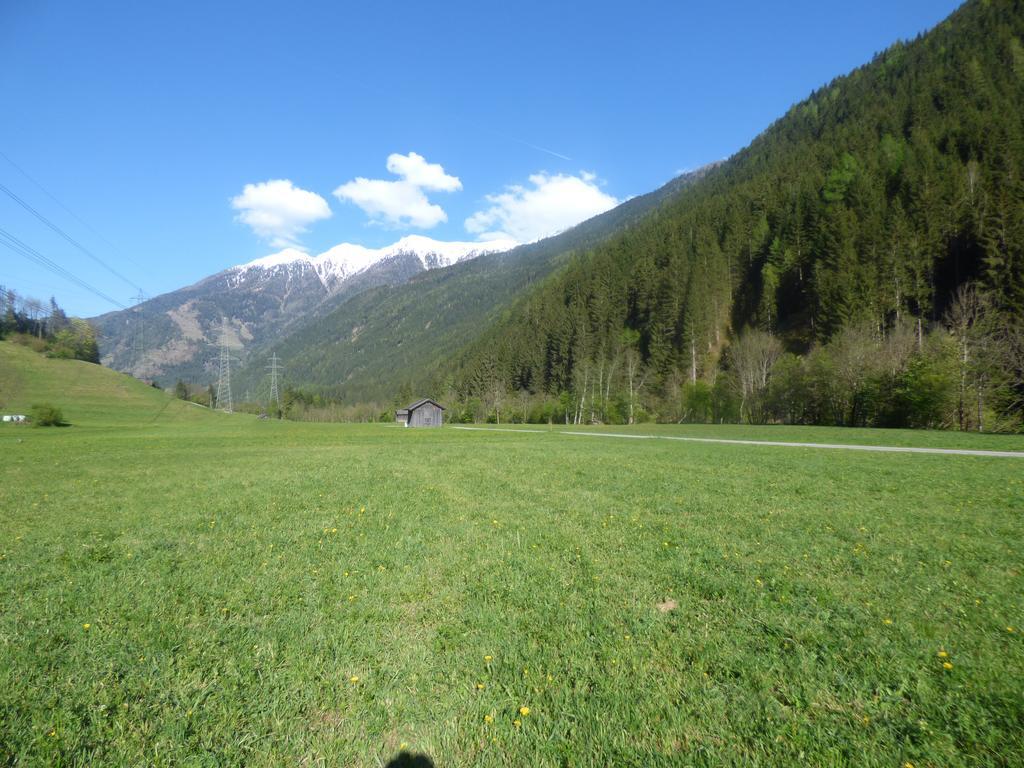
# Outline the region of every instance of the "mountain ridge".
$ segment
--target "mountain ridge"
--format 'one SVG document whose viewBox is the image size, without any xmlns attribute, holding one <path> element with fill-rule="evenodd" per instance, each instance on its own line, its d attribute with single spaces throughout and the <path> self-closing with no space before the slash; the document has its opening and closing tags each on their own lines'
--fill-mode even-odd
<svg viewBox="0 0 1024 768">
<path fill-rule="evenodd" d="M 417 257 L 425 270 L 447 266 L 488 253 L 510 250 L 520 244 L 516 241 L 504 240 L 481 242 L 455 241 L 441 241 L 420 235 L 408 235 L 389 245 L 375 249 L 353 243 L 342 243 L 314 256 L 296 248 L 289 248 L 224 270 L 238 274 L 261 269 L 265 270 L 302 265 L 309 265 L 319 277 L 326 288 L 331 291 L 332 285 L 345 280 L 385 260 L 403 255 L 409 255 Z"/>
<path fill-rule="evenodd" d="M 560 268 L 575 252 L 590 248 L 618 232 L 625 231 L 673 199 L 719 165 L 717 161 L 676 177 L 655 190 L 629 199 L 614 208 L 555 235 L 503 252 L 484 255 L 444 269 L 419 273 L 402 284 L 381 285 L 353 297 L 330 312 L 303 325 L 264 351 L 276 353 L 286 362 L 290 384 L 350 400 L 381 402 L 392 398 L 396 392 L 429 386 L 452 352 L 468 343 L 511 306 L 521 291 Z M 256 391 L 265 372 L 256 363 L 238 372 L 243 385 Z"/>
<path fill-rule="evenodd" d="M 242 354 L 254 353 L 296 324 L 323 313 L 362 290 L 381 285 L 402 283 L 421 271 L 442 268 L 516 245 L 513 241 L 481 242 L 446 242 L 412 234 L 378 250 L 344 242 L 315 256 L 293 248 L 221 270 L 192 284 L 148 300 L 130 310 L 107 313 L 92 319 L 100 334 L 101 355 L 104 364 L 145 379 L 168 380 L 183 379 L 197 383 L 215 376 L 210 349 L 223 336 Z"/>
</svg>

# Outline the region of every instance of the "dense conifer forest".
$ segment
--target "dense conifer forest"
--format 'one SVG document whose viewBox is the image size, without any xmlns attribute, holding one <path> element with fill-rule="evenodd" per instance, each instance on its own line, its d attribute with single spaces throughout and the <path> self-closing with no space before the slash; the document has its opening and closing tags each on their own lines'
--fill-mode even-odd
<svg viewBox="0 0 1024 768">
<path fill-rule="evenodd" d="M 895 44 L 861 68 L 825 86 L 791 109 L 746 148 L 639 224 L 583 253 L 523 296 L 506 316 L 465 350 L 437 387 L 456 403 L 455 418 L 621 423 L 642 420 L 733 421 L 1019 430 L 1024 399 L 1024 333 L 1024 4 L 1007 0 L 968 3 L 940 26 L 912 42 Z"/>
</svg>

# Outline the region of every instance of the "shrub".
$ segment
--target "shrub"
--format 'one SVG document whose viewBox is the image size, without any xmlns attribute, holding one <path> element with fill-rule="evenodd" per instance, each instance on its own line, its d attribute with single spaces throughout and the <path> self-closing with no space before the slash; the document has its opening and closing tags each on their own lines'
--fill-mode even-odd
<svg viewBox="0 0 1024 768">
<path fill-rule="evenodd" d="M 29 334 L 19 333 L 11 334 L 10 340 L 15 343 L 29 348 L 37 352 L 41 353 L 45 351 L 47 346 L 47 341 Z"/>
<path fill-rule="evenodd" d="M 48 353 L 50 357 L 69 359 L 76 359 L 98 364 L 100 362 L 99 351 L 95 330 L 87 321 L 76 318 L 72 318 L 67 326 L 57 331 L 48 342 Z"/>
<path fill-rule="evenodd" d="M 46 403 L 32 405 L 31 414 L 32 423 L 36 426 L 61 426 L 65 425 L 63 418 L 62 412 L 58 407 Z"/>
</svg>

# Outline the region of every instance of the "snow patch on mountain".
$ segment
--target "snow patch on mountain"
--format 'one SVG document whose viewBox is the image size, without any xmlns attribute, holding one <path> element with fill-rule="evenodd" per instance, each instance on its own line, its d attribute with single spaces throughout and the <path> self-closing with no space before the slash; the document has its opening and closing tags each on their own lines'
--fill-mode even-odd
<svg viewBox="0 0 1024 768">
<path fill-rule="evenodd" d="M 479 242 L 438 241 L 419 235 L 409 235 L 386 247 L 374 249 L 351 243 L 339 244 L 318 255 L 311 255 L 294 248 L 287 248 L 281 251 L 235 267 L 230 270 L 239 281 L 262 272 L 275 272 L 279 269 L 312 269 L 326 288 L 332 289 L 340 283 L 378 263 L 397 256 L 415 256 L 425 269 L 444 267 L 485 254 L 507 251 L 517 246 L 517 242 L 510 240 Z"/>
</svg>

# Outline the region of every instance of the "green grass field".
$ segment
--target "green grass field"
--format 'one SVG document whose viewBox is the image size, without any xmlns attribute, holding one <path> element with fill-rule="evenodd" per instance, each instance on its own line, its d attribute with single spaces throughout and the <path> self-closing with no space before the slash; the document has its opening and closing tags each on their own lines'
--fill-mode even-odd
<svg viewBox="0 0 1024 768">
<path fill-rule="evenodd" d="M 209 413 L 97 367 L 40 358 L 0 342 L 0 409 L 16 410 L 41 397 L 63 406 L 71 428 L 43 429 L 0 424 L 0 763 L 16 765 L 383 765 L 402 751 L 426 754 L 438 765 L 703 765 L 1010 766 L 1024 764 L 1024 460 L 582 438 L 560 435 L 275 422 Z M 643 426 L 634 432 L 1024 450 L 1024 439 L 945 434 Z"/>
</svg>

